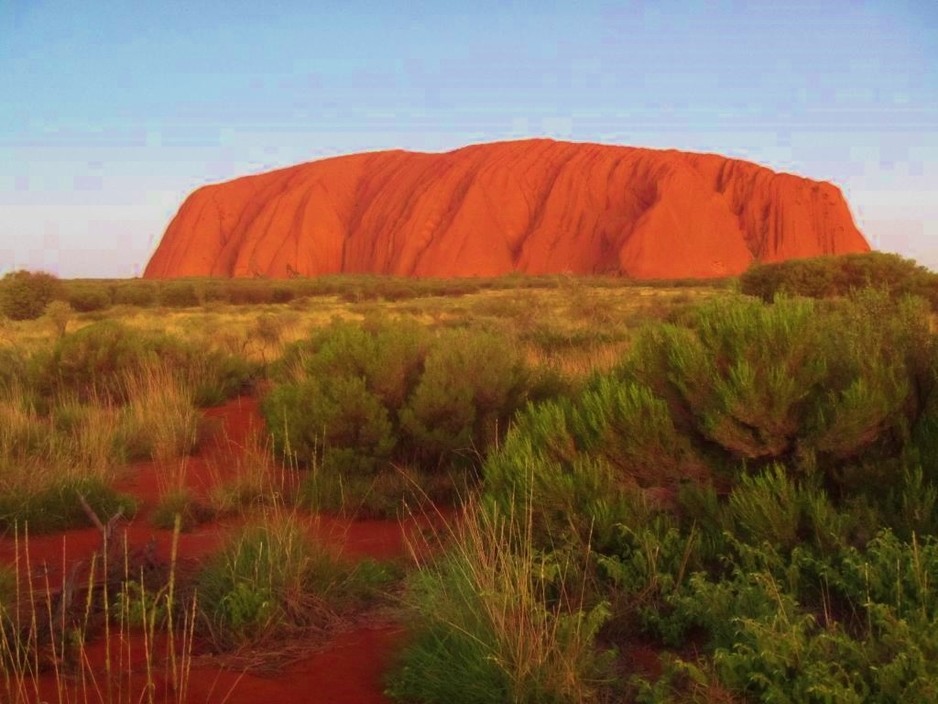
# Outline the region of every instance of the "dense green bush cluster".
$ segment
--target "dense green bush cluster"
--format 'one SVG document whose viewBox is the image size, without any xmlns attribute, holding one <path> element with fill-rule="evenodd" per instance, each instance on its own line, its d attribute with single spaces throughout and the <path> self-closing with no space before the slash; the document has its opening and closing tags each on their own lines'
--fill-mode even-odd
<svg viewBox="0 0 938 704">
<path fill-rule="evenodd" d="M 816 465 L 831 471 L 847 462 L 896 456 L 904 439 L 920 419 L 933 386 L 931 339 L 925 310 L 914 298 L 892 302 L 883 294 L 868 290 L 835 306 L 804 299 L 781 299 L 770 307 L 752 299 L 717 299 L 698 308 L 683 325 L 668 324 L 651 328 L 637 340 L 635 353 L 619 372 L 643 381 L 667 402 L 672 416 L 680 428 L 725 465 L 745 461 L 758 463 L 782 460 L 806 472 Z"/>
<path fill-rule="evenodd" d="M 632 382 L 622 384 L 610 377 L 602 377 L 573 400 L 563 398 L 529 406 L 517 419 L 498 452 L 489 457 L 484 467 L 487 495 L 506 512 L 516 505 L 523 511 L 530 510 L 539 535 L 547 542 L 557 539 L 606 542 L 627 508 L 630 497 L 645 487 L 672 483 L 699 470 L 700 462 L 686 438 L 678 433 L 663 401 L 655 397 L 646 386 Z"/>
<path fill-rule="evenodd" d="M 602 537 L 621 516 L 616 504 L 639 489 L 675 489 L 681 481 L 710 477 L 723 482 L 734 481 L 742 466 L 753 470 L 780 462 L 789 470 L 806 476 L 819 472 L 823 482 L 838 495 L 863 490 L 875 493 L 902 474 L 900 463 L 935 454 L 927 431 L 934 423 L 935 357 L 924 311 L 913 299 L 892 303 L 883 294 L 868 291 L 833 307 L 805 299 L 781 299 L 770 306 L 750 298 L 718 299 L 698 307 L 682 324 L 656 324 L 641 333 L 630 356 L 614 373 L 596 378 L 580 396 L 531 406 L 519 416 L 499 452 L 490 457 L 484 470 L 490 495 L 504 505 L 530 501 L 540 522 Z M 909 438 L 923 438 L 921 448 Z"/>
<path fill-rule="evenodd" d="M 39 318 L 44 312 L 48 304 L 54 300 L 65 298 L 65 290 L 61 281 L 51 274 L 43 272 L 33 272 L 21 270 L 6 274 L 0 281 L 0 314 L 14 320 L 27 320 Z"/>
<path fill-rule="evenodd" d="M 744 296 L 713 299 L 673 322 L 649 325 L 614 372 L 595 377 L 580 394 L 528 406 L 484 466 L 483 516 L 521 516 L 522 529 L 508 531 L 475 550 L 480 554 L 537 550 L 547 564 L 568 564 L 558 586 L 540 597 L 559 617 L 586 616 L 608 604 L 604 626 L 591 640 L 594 654 L 613 644 L 654 643 L 663 652 L 664 675 L 654 679 L 639 671 L 617 690 L 602 683 L 583 683 L 581 700 L 623 695 L 644 702 L 741 701 L 931 701 L 938 691 L 938 616 L 933 589 L 938 573 L 938 467 L 935 444 L 938 362 L 927 307 L 919 300 L 892 297 L 885 291 L 865 290 L 837 302 L 779 297 L 770 305 Z M 457 643 L 467 630 L 451 599 L 452 584 L 418 582 L 425 625 L 401 674 L 402 692 L 419 701 L 443 701 L 429 685 L 459 660 L 423 643 Z M 487 632 L 514 639 L 506 624 L 489 624 Z M 475 672 L 497 686 L 507 672 Z M 698 653 L 690 658 L 687 643 L 693 642 Z"/>
<path fill-rule="evenodd" d="M 81 312 L 89 312 L 107 309 L 112 305 L 112 289 L 94 284 L 88 285 L 78 285 L 72 284 L 68 286 L 68 294 L 67 299 L 72 308 L 76 311 Z"/>
<path fill-rule="evenodd" d="M 262 404 L 267 424 L 279 449 L 305 466 L 340 475 L 372 476 L 392 463 L 419 467 L 431 473 L 470 460 L 487 449 L 507 427 L 508 420 L 525 398 L 527 379 L 517 353 L 510 341 L 485 331 L 449 330 L 432 333 L 415 324 L 381 321 L 362 326 L 340 322 L 289 349 L 280 364 L 279 380 Z"/>
<path fill-rule="evenodd" d="M 740 288 L 743 293 L 760 297 L 769 303 L 776 295 L 783 294 L 820 298 L 844 296 L 855 290 L 870 287 L 885 289 L 895 296 L 916 295 L 928 300 L 933 309 L 938 309 L 938 275 L 913 261 L 894 254 L 871 252 L 870 253 L 792 260 L 768 264 L 755 264 L 740 276 Z"/>
</svg>

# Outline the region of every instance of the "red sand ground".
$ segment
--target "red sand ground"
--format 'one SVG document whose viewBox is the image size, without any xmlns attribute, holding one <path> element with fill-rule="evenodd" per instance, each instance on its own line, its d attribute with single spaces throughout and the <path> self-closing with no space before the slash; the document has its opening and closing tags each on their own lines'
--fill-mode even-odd
<svg viewBox="0 0 938 704">
<path fill-rule="evenodd" d="M 400 645 L 405 631 L 399 624 L 382 622 L 358 625 L 336 633 L 316 651 L 269 675 L 245 674 L 196 661 L 190 677 L 188 702 L 228 702 L 232 704 L 273 704 L 290 701 L 372 704 L 384 702 L 382 676 Z M 199 492 L 206 492 L 236 466 L 240 454 L 249 444 L 251 433 L 262 425 L 255 400 L 242 397 L 205 413 L 218 424 L 213 436 L 187 462 L 186 484 Z M 310 531 L 351 559 L 367 557 L 385 559 L 404 556 L 407 533 L 421 528 L 414 521 L 378 520 L 359 521 L 323 516 L 310 518 Z M 69 572 L 77 561 L 87 563 L 94 551 L 100 551 L 102 540 L 100 530 L 91 528 L 29 538 L 28 571 L 44 586 L 46 577 L 53 586 L 62 584 L 62 572 Z M 133 494 L 140 503 L 138 515 L 118 528 L 126 534 L 131 553 L 152 543 L 157 558 L 169 560 L 172 532 L 154 528 L 147 518 L 160 495 L 159 468 L 152 463 L 143 463 L 132 467 L 119 489 Z M 205 525 L 179 536 L 179 562 L 193 564 L 217 549 L 236 522 Z M 19 558 L 22 570 L 27 571 L 26 558 L 10 536 L 0 537 L 0 561 L 11 564 Z M 101 639 L 87 649 L 91 657 L 103 662 L 106 650 Z M 51 679 L 41 684 L 47 700 L 57 701 Z M 142 653 L 142 642 L 134 642 L 133 652 Z M 117 657 L 116 645 L 112 647 L 112 659 Z"/>
<path fill-rule="evenodd" d="M 640 279 L 731 276 L 742 272 L 753 262 L 868 251 L 870 247 L 856 227 L 840 190 L 835 186 L 718 155 L 534 139 L 471 146 L 441 154 L 388 151 L 341 156 L 200 188 L 185 200 L 144 272 L 149 279 L 194 276 L 309 276 L 341 272 L 444 277 L 501 275 L 513 272 L 533 273 L 618 274 Z"/>
</svg>

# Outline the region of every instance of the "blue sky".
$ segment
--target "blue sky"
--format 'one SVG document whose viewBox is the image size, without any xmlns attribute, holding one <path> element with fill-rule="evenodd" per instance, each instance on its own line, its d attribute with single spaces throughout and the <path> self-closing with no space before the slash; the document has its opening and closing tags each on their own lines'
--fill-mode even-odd
<svg viewBox="0 0 938 704">
<path fill-rule="evenodd" d="M 337 154 L 388 148 L 439 151 L 471 143 L 533 136 L 723 153 L 813 178 L 832 180 L 844 190 L 858 224 L 876 248 L 903 253 L 938 271 L 938 3 L 840 0 L 821 2 L 488 2 L 329 2 L 41 0 L 0 0 L 0 273 L 16 268 L 43 268 L 64 276 L 124 277 L 139 274 L 183 197 L 204 183 Z"/>
</svg>

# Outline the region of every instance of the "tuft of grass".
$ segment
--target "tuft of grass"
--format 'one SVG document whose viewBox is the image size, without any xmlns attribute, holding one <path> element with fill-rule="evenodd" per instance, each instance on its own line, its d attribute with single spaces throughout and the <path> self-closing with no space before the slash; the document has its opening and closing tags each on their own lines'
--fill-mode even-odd
<svg viewBox="0 0 938 704">
<path fill-rule="evenodd" d="M 208 636 L 217 649 L 228 649 L 258 644 L 291 633 L 326 629 L 337 617 L 329 599 L 347 577 L 348 570 L 331 551 L 311 540 L 306 529 L 295 516 L 281 509 L 272 509 L 245 525 L 202 570 L 197 580 L 201 611 Z"/>
<path fill-rule="evenodd" d="M 182 488 L 173 488 L 163 492 L 151 515 L 151 520 L 155 526 L 166 529 L 172 528 L 176 521 L 180 522 L 181 530 L 188 531 L 199 525 L 211 521 L 215 515 L 211 508 L 205 505 L 188 489 Z"/>
<path fill-rule="evenodd" d="M 597 647 L 596 636 L 609 614 L 607 603 L 584 604 L 585 584 L 579 582 L 581 573 L 573 561 L 538 551 L 532 541 L 530 516 L 520 517 L 473 505 L 466 518 L 453 529 L 451 549 L 442 558 L 422 563 L 410 580 L 406 601 L 414 620 L 416 634 L 391 679 L 388 693 L 398 700 L 425 702 L 586 702 L 598 700 L 611 677 L 611 654 Z"/>
</svg>

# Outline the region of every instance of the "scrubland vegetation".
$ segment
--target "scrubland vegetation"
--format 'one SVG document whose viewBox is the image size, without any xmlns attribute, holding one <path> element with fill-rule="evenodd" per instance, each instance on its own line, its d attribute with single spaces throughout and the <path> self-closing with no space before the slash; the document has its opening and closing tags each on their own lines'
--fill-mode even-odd
<svg viewBox="0 0 938 704">
<path fill-rule="evenodd" d="M 200 648 L 216 653 L 269 653 L 381 605 L 410 626 L 410 638 L 387 682 L 388 695 L 405 702 L 925 702 L 938 700 L 938 356 L 934 328 L 935 275 L 896 257 L 875 254 L 756 267 L 737 281 L 639 284 L 616 279 L 514 278 L 499 280 L 415 281 L 356 277 L 282 281 L 64 282 L 18 274 L 0 281 L 0 435 L 0 530 L 17 538 L 21 560 L 0 569 L 0 692 L 12 701 L 32 701 L 40 673 L 54 671 L 60 701 L 78 701 L 75 686 L 92 701 L 185 700 L 187 667 Z M 205 501 L 167 477 L 161 503 L 147 518 L 179 534 L 203 521 L 235 518 L 237 524 L 215 555 L 190 572 L 170 563 L 144 576 L 128 552 L 102 544 L 101 561 L 57 585 L 35 582 L 26 563 L 29 535 L 98 523 L 107 538 L 111 517 L 133 515 L 135 498 L 116 489 L 141 460 L 174 467 L 213 431 L 199 410 L 247 392 L 259 397 L 266 428 L 244 451 L 244 467 Z M 447 528 L 412 538 L 412 560 L 404 564 L 345 560 L 309 533 L 307 520 L 313 513 L 392 518 L 410 513 L 447 516 Z M 150 638 L 146 687 L 103 697 L 81 652 L 115 628 Z M 28 311 L 17 288 L 34 284 L 48 294 L 40 316 Z"/>
</svg>

